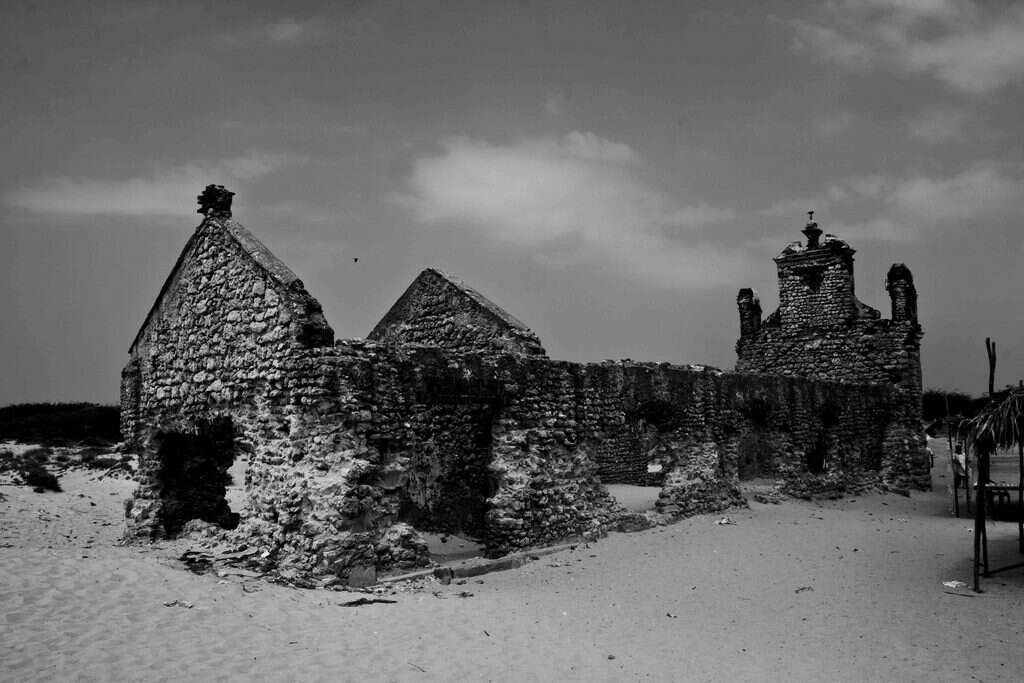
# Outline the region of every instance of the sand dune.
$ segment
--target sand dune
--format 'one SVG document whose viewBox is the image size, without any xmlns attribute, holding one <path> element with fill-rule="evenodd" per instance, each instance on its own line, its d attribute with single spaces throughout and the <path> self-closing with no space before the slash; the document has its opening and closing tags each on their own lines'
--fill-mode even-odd
<svg viewBox="0 0 1024 683">
<path fill-rule="evenodd" d="M 735 524 L 716 524 L 722 515 L 694 517 L 674 525 L 631 534 L 614 534 L 594 544 L 543 557 L 521 568 L 446 585 L 430 581 L 415 589 L 380 595 L 397 602 L 346 608 L 342 603 L 367 594 L 286 588 L 239 575 L 194 575 L 169 560 L 180 546 L 118 547 L 123 502 L 133 484 L 73 470 L 62 477 L 63 493 L 36 494 L 24 487 L 0 486 L 0 679 L 12 681 L 438 681 L 471 680 L 518 681 L 767 681 L 1020 680 L 1024 675 L 1024 569 L 987 580 L 983 594 L 942 586 L 947 579 L 970 580 L 971 521 L 950 516 L 945 453 L 936 458 L 935 492 L 904 497 L 878 494 L 825 502 L 790 501 L 728 512 Z M 991 532 L 993 563 L 1015 561 L 1015 524 L 996 524 Z"/>
</svg>

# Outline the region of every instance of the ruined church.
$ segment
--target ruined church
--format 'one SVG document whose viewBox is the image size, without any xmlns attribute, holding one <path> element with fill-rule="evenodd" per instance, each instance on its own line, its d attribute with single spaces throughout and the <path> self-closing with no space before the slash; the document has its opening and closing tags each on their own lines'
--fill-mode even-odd
<svg viewBox="0 0 1024 683">
<path fill-rule="evenodd" d="M 928 465 L 920 419 L 921 382 L 916 294 L 909 269 L 895 264 L 886 284 L 893 304 L 890 319 L 858 301 L 853 290 L 853 248 L 808 223 L 805 243 L 792 243 L 778 257 L 780 308 L 763 320 L 757 295 L 747 288 L 739 292 L 740 335 L 735 373 L 699 366 L 632 362 L 577 363 L 550 359 L 530 328 L 455 277 L 431 268 L 422 272 L 365 339 L 337 340 L 319 305 L 297 276 L 231 216 L 232 192 L 210 185 L 199 198 L 202 221 L 186 244 L 131 345 L 121 385 L 123 439 L 139 453 L 138 489 L 125 507 L 128 539 L 174 537 L 193 518 L 222 526 L 277 566 L 343 579 L 429 563 L 422 532 L 458 533 L 480 540 L 489 556 L 572 538 L 593 538 L 635 519 L 608 494 L 607 483 L 660 486 L 656 510 L 663 520 L 742 504 L 741 481 L 767 477 L 789 491 L 866 484 L 895 488 L 928 486 Z M 238 459 L 245 461 L 245 505 L 233 511 L 224 498 L 229 468 Z"/>
</svg>

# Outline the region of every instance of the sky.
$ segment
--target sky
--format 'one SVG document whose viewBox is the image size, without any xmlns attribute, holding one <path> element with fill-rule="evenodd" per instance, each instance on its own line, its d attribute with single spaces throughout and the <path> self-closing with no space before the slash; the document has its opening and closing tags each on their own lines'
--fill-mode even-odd
<svg viewBox="0 0 1024 683">
<path fill-rule="evenodd" d="M 320 303 L 339 338 L 364 337 L 423 268 L 435 266 L 458 276 L 530 326 L 554 358 L 584 361 L 625 358 L 734 367 L 739 287 L 758 290 L 766 316 L 778 303 L 774 257 L 799 234 L 812 208 L 821 227 L 855 247 L 857 296 L 889 316 L 884 276 L 894 261 L 910 266 L 919 292 L 924 386 L 982 393 L 987 385 L 986 335 L 998 342 L 997 386 L 1024 379 L 1024 237 L 1024 2 L 925 0 L 559 2 L 462 0 L 311 2 L 7 2 L 0 14 L 0 403 L 80 400 L 115 403 L 129 345 L 186 240 L 199 222 L 194 199 L 208 182 L 236 191 L 233 215 L 296 272 Z"/>
</svg>

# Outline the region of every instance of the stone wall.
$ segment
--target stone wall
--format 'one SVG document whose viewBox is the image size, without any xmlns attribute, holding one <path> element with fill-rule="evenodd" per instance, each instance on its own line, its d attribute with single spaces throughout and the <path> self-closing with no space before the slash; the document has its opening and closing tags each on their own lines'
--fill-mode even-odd
<svg viewBox="0 0 1024 683">
<path fill-rule="evenodd" d="M 127 508 L 127 538 L 143 539 L 176 534 L 191 517 L 222 526 L 271 565 L 303 573 L 364 580 L 383 569 L 419 566 L 429 561 L 420 530 L 467 534 L 480 540 L 491 555 L 574 537 L 594 538 L 628 518 L 604 488 L 610 482 L 661 485 L 658 510 L 669 517 L 716 510 L 741 502 L 740 479 L 766 476 L 795 483 L 811 478 L 825 486 L 838 475 L 855 482 L 904 480 L 915 465 L 908 427 L 911 372 L 895 362 L 870 367 L 888 372 L 889 383 L 856 384 L 857 374 L 841 375 L 842 382 L 794 376 L 807 370 L 806 355 L 852 358 L 859 343 L 868 364 L 903 330 L 912 347 L 914 322 L 857 318 L 859 338 L 827 333 L 813 338 L 770 321 L 749 321 L 752 337 L 741 340 L 743 362 L 792 369 L 792 375 L 729 373 L 703 367 L 625 362 L 582 364 L 549 360 L 533 347 L 509 343 L 507 320 L 487 328 L 488 307 L 460 288 L 447 299 L 447 277 L 406 301 L 380 336 L 385 341 L 334 340 L 318 306 L 298 279 L 226 214 L 208 216 L 186 246 L 137 337 L 122 377 L 123 436 L 140 454 L 139 486 Z M 223 494 L 228 468 L 238 457 L 246 460 L 246 502 L 240 510 L 229 510 Z M 911 311 L 909 273 L 891 277 L 905 311 Z M 432 347 L 408 341 L 421 331 Z M 444 301 L 466 314 L 443 313 Z M 745 304 L 748 312 L 757 306 L 752 292 Z"/>
<path fill-rule="evenodd" d="M 298 375 L 290 370 L 306 363 L 311 349 L 334 341 L 317 302 L 305 292 L 300 281 L 236 223 L 227 218 L 207 218 L 192 236 L 131 348 L 131 358 L 122 375 L 122 431 L 126 441 L 143 452 L 139 471 L 140 490 L 129 517 L 134 534 L 159 534 L 160 459 L 157 455 L 160 445 L 183 434 L 198 434 L 209 419 L 228 415 L 239 424 L 239 453 L 275 451 L 287 455 L 304 447 L 291 436 L 287 423 L 295 408 L 323 391 L 314 378 Z M 260 487 L 249 487 L 250 495 L 259 497 Z"/>
<path fill-rule="evenodd" d="M 898 399 L 890 387 L 725 372 L 701 367 L 626 362 L 591 364 L 540 362 L 520 358 L 503 362 L 507 406 L 498 418 L 502 425 L 514 413 L 515 443 L 540 444 L 548 451 L 584 454 L 603 483 L 658 484 L 663 486 L 658 508 L 673 515 L 715 510 L 740 502 L 739 481 L 752 478 L 801 479 L 808 475 L 842 475 L 846 482 L 879 482 L 884 443 Z"/>
<path fill-rule="evenodd" d="M 922 385 L 920 358 L 921 329 L 917 319 L 917 297 L 910 271 L 902 264 L 894 264 L 885 283 L 892 300 L 893 318 L 882 320 L 880 312 L 860 302 L 854 293 L 853 248 L 831 235 L 819 242 L 816 223 L 807 226 L 808 246 L 797 242 L 788 246 L 777 258 L 780 306 L 762 322 L 756 294 L 748 289 L 741 289 L 737 299 L 740 316 L 741 337 L 737 343 L 737 372 L 771 374 L 887 386 L 893 389 L 893 413 L 880 467 L 882 479 L 899 486 L 930 487 L 929 467 L 921 422 L 921 401 Z"/>
<path fill-rule="evenodd" d="M 457 278 L 436 269 L 426 269 L 420 274 L 370 333 L 368 339 L 390 343 L 436 345 L 455 352 L 493 354 L 518 353 L 542 356 L 546 354 L 537 336 L 524 324 Z"/>
</svg>

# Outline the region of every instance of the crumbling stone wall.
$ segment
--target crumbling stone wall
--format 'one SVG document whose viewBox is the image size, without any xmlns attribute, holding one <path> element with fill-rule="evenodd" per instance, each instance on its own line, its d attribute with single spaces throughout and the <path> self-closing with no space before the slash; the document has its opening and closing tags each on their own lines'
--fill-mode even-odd
<svg viewBox="0 0 1024 683">
<path fill-rule="evenodd" d="M 753 290 L 741 289 L 738 296 L 741 333 L 737 346 L 737 372 L 774 374 L 864 384 L 876 384 L 893 387 L 893 415 L 885 441 L 881 470 L 882 479 L 899 485 L 926 488 L 930 485 L 929 467 L 920 420 L 922 383 L 920 360 L 921 328 L 917 319 L 917 297 L 911 273 L 902 263 L 891 267 L 886 283 L 892 302 L 892 319 L 882 319 L 880 312 L 858 301 L 854 292 L 853 249 L 840 239 L 828 235 L 822 240 L 816 222 L 807 225 L 808 244 L 792 243 L 777 258 L 780 306 L 762 322 L 760 306 Z"/>
<path fill-rule="evenodd" d="M 313 347 L 333 343 L 333 333 L 323 319 L 319 304 L 303 290 L 302 283 L 237 223 L 222 217 L 206 219 L 193 234 L 131 348 L 131 358 L 122 375 L 122 431 L 126 440 L 142 452 L 139 475 L 140 489 L 129 516 L 131 532 L 140 535 L 160 534 L 162 509 L 159 499 L 163 487 L 158 446 L 175 435 L 198 434 L 209 419 L 226 416 L 240 425 L 238 452 L 245 454 L 273 452 L 287 455 L 304 446 L 290 435 L 289 420 L 296 407 L 319 393 L 314 380 L 293 372 Z M 259 497 L 260 487 L 249 487 L 250 495 Z"/>
<path fill-rule="evenodd" d="M 523 424 L 536 425 L 525 433 L 549 446 L 584 453 L 599 473 L 610 470 L 616 482 L 636 484 L 661 483 L 659 508 L 672 516 L 719 509 L 741 502 L 739 487 L 743 457 L 757 460 L 752 476 L 791 479 L 817 473 L 840 473 L 849 481 L 879 481 L 885 435 L 897 400 L 889 387 L 801 379 L 781 376 L 726 373 L 710 368 L 625 362 L 589 364 L 557 363 L 518 359 L 519 366 L 526 366 L 529 391 L 517 392 L 522 382 L 517 378 L 507 390 L 511 395 L 502 418 L 517 404 L 517 443 L 522 441 Z M 623 453 L 631 466 L 619 467 Z"/>
<path fill-rule="evenodd" d="M 390 343 L 436 345 L 455 352 L 492 354 L 519 353 L 530 355 L 546 355 L 540 341 L 534 333 L 521 322 L 458 279 L 436 269 L 426 269 L 420 274 L 370 333 L 368 339 Z"/>
<path fill-rule="evenodd" d="M 604 489 L 609 481 L 662 484 L 657 508 L 670 517 L 715 510 L 741 502 L 739 479 L 762 475 L 791 480 L 838 473 L 856 480 L 886 479 L 907 455 L 907 384 L 859 384 L 794 376 L 721 372 L 710 368 L 632 362 L 584 364 L 555 361 L 510 342 L 506 322 L 489 327 L 480 322 L 496 307 L 467 296 L 465 287 L 448 296 L 450 280 L 427 275 L 429 287 L 387 325 L 381 341 L 333 341 L 333 333 L 300 281 L 237 223 L 220 202 L 193 234 L 136 339 L 122 377 L 123 436 L 140 452 L 139 486 L 127 510 L 128 539 L 174 534 L 190 515 L 224 527 L 278 568 L 364 581 L 381 569 L 424 565 L 428 551 L 417 529 L 474 535 L 492 555 L 572 537 L 593 537 L 616 525 L 624 512 Z M 246 502 L 242 510 L 229 511 L 223 498 L 224 478 L 232 458 L 246 458 Z M 783 345 L 750 343 L 749 357 L 784 364 L 797 347 L 795 330 Z M 914 307 L 909 273 L 891 277 L 906 324 Z M 790 329 L 758 318 L 746 321 L 754 337 Z M 467 314 L 445 316 L 444 301 Z M 432 346 L 409 342 L 421 332 Z"/>
</svg>

